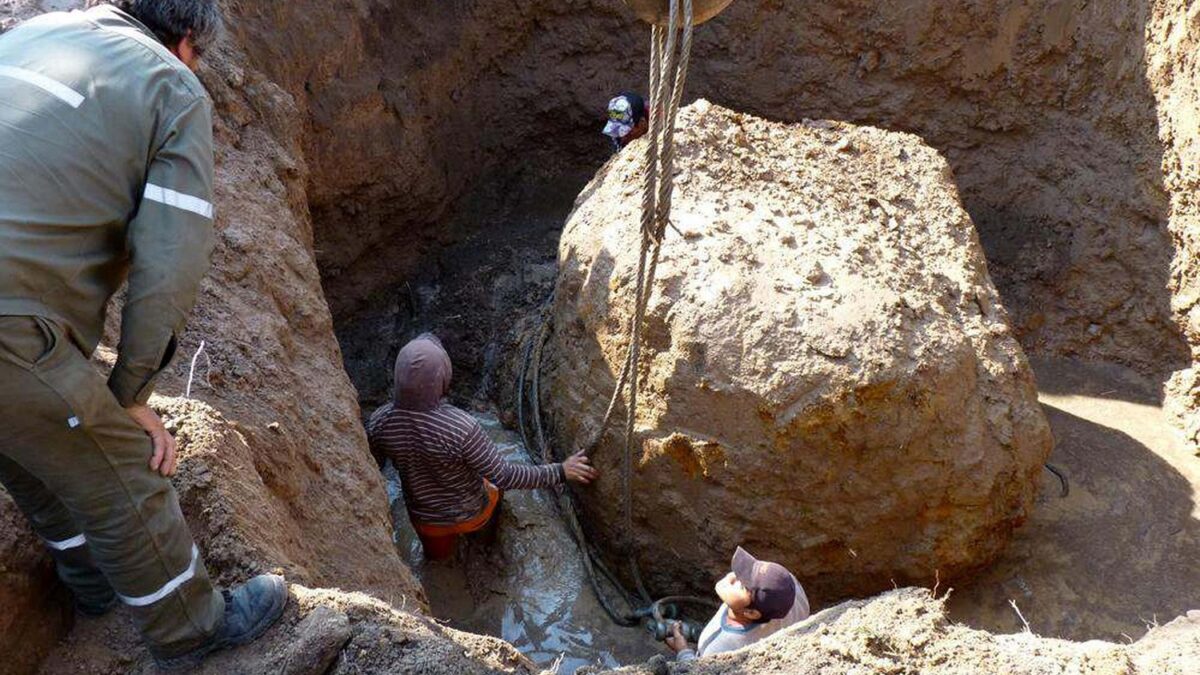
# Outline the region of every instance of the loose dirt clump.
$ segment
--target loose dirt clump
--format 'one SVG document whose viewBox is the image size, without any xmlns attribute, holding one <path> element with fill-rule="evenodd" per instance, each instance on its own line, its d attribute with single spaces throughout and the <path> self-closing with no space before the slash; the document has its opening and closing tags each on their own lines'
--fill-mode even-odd
<svg viewBox="0 0 1200 675">
<path fill-rule="evenodd" d="M 681 112 L 673 225 L 663 249 L 647 314 L 632 482 L 633 535 L 649 583 L 657 593 L 708 589 L 738 544 L 789 567 L 819 599 L 877 591 L 896 581 L 958 575 L 993 560 L 1026 516 L 1051 441 L 1025 358 L 1009 330 L 970 219 L 959 204 L 944 159 L 912 136 L 822 121 L 792 126 L 770 123 L 700 101 Z M 644 145 L 640 141 L 608 164 L 584 191 L 564 231 L 544 386 L 556 447 L 565 452 L 582 447 L 596 434 L 625 355 L 637 268 Z M 620 542 L 625 536 L 620 472 L 624 430 L 619 417 L 592 453 L 605 478 L 583 492 L 586 511 L 600 541 Z"/>
<path fill-rule="evenodd" d="M 68 592 L 58 584 L 53 565 L 42 543 L 31 531 L 26 520 L 6 493 L 0 488 L 0 609 L 0 654 L 4 655 L 0 671 L 9 668 L 14 672 L 30 672 L 44 658 L 53 644 L 70 624 L 72 607 Z"/>
<path fill-rule="evenodd" d="M 236 650 L 214 654 L 193 672 L 197 675 L 259 675 L 263 673 L 282 673 L 288 675 L 346 675 L 394 673 L 525 675 L 535 671 L 531 664 L 512 647 L 499 639 L 465 633 L 441 626 L 429 618 L 403 610 L 366 595 L 335 590 L 315 590 L 291 584 L 289 606 L 280 622 L 252 645 Z M 96 675 L 152 675 L 158 672 L 148 654 L 138 648 L 136 635 L 127 617 L 120 612 L 98 620 L 85 620 L 42 667 L 43 675 L 81 674 Z"/>
<path fill-rule="evenodd" d="M 935 598 L 927 589 L 903 588 L 863 601 L 852 601 L 824 610 L 802 623 L 741 651 L 717 655 L 689 664 L 659 662 L 610 672 L 631 675 L 686 673 L 693 675 L 716 675 L 750 673 L 820 674 L 824 675 L 1004 673 L 1014 675 L 1046 675 L 1064 673 L 1088 673 L 1096 675 L 1185 675 L 1193 672 L 1200 659 L 1200 611 L 1156 629 L 1136 643 L 1124 645 L 1096 641 L 1076 643 L 1039 637 L 1033 634 L 995 635 L 951 623 L 946 616 L 943 598 Z"/>
</svg>

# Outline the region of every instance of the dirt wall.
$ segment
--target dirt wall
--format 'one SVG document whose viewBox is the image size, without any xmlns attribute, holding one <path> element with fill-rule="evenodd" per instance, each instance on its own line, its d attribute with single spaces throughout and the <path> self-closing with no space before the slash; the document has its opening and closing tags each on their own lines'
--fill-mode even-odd
<svg viewBox="0 0 1200 675">
<path fill-rule="evenodd" d="M 1159 103 L 1170 82 L 1149 68 L 1149 52 L 1179 3 L 1004 0 L 969 2 L 831 0 L 813 3 L 737 0 L 727 13 L 699 31 L 689 95 L 772 119 L 832 118 L 918 133 L 950 160 L 965 205 L 978 226 L 993 275 L 1027 351 L 1118 361 L 1161 376 L 1187 363 L 1189 350 L 1173 318 L 1169 277 L 1174 248 L 1168 226 L 1172 205 L 1162 168 L 1174 139 L 1160 127 Z M 605 101 L 616 90 L 643 86 L 646 34 L 614 0 L 522 1 L 499 3 L 406 3 L 403 13 L 380 1 L 325 7 L 306 16 L 276 3 L 246 14 L 259 23 L 278 22 L 294 27 L 296 37 L 252 47 L 310 120 L 305 148 L 319 262 L 339 322 L 373 303 L 408 303 L 402 282 L 431 273 L 450 286 L 473 269 L 442 257 L 449 243 L 478 235 L 484 218 L 453 220 L 472 195 L 499 185 L 501 195 L 556 179 L 582 185 L 607 154 L 595 123 Z M 483 348 L 461 329 L 472 387 L 483 377 Z M 465 296 L 456 308 L 484 305 L 495 288 L 486 282 Z M 514 243 L 500 238 L 483 242 L 500 248 Z M 557 192 L 544 198 L 570 208 Z"/>
<path fill-rule="evenodd" d="M 1193 367 L 1177 374 L 1170 384 L 1168 404 L 1193 448 L 1200 448 L 1200 379 L 1200 373 L 1193 364 L 1200 359 L 1200 198 L 1200 84 L 1200 6 L 1190 2 L 1173 0 L 1156 7 L 1148 35 L 1148 65 L 1158 101 L 1159 126 L 1163 147 L 1163 175 L 1170 197 L 1170 227 L 1176 250 L 1170 282 L 1173 307 L 1192 350 Z"/>
</svg>

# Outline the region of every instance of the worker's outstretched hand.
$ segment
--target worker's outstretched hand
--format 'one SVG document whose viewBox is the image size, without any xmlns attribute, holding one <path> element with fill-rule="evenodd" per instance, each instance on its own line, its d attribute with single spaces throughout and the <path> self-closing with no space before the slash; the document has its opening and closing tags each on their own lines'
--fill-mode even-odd
<svg viewBox="0 0 1200 675">
<path fill-rule="evenodd" d="M 581 451 L 567 458 L 563 463 L 563 467 L 567 480 L 585 485 L 596 479 L 599 475 L 598 471 L 590 465 L 588 457 Z"/>
<path fill-rule="evenodd" d="M 672 629 L 671 634 L 666 637 L 664 641 L 669 648 L 676 653 L 678 653 L 688 648 L 688 644 L 684 635 L 683 635 L 681 622 L 677 621 L 672 624 Z"/>
<path fill-rule="evenodd" d="M 150 437 L 152 441 L 153 451 L 149 464 L 150 469 L 166 477 L 173 476 L 178 465 L 176 440 L 165 427 L 157 413 L 147 405 L 136 405 L 126 408 L 126 412 Z"/>
</svg>

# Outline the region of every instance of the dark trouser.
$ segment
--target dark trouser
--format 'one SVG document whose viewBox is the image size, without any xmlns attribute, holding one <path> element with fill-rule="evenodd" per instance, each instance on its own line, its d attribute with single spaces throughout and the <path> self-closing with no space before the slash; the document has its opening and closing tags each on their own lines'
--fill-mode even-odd
<svg viewBox="0 0 1200 675">
<path fill-rule="evenodd" d="M 201 645 L 219 629 L 224 610 L 224 599 L 213 587 L 181 513 L 176 493 L 168 480 L 148 469 L 151 441 L 112 397 L 102 377 L 56 323 L 41 318 L 0 316 L 0 480 L 52 551 L 61 577 L 84 605 L 101 604 L 114 593 L 129 608 L 151 650 L 160 657 L 177 656 Z"/>
</svg>

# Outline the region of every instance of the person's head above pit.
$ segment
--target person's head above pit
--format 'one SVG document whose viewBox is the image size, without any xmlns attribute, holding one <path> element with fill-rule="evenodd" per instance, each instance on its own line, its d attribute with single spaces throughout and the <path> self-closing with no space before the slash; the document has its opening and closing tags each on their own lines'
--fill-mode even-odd
<svg viewBox="0 0 1200 675">
<path fill-rule="evenodd" d="M 675 624 L 665 644 L 678 654 L 678 660 L 685 661 L 741 648 L 749 645 L 807 618 L 810 610 L 807 598 L 800 584 L 788 570 L 778 563 L 758 560 L 739 546 L 732 558 L 730 572 L 716 583 L 715 590 L 723 605 L 702 631 L 695 649 L 689 649 L 680 624 Z"/>
<path fill-rule="evenodd" d="M 645 135 L 649 127 L 649 118 L 646 104 L 642 96 L 631 92 L 623 92 L 609 101 L 607 109 L 607 123 L 602 132 L 611 139 L 615 149 L 620 150 L 633 141 Z"/>
<path fill-rule="evenodd" d="M 116 0 L 110 3 L 131 16 L 147 28 L 177 57 L 190 69 L 194 71 L 198 68 L 200 60 L 219 38 L 223 28 L 223 24 L 217 0 Z"/>
</svg>

